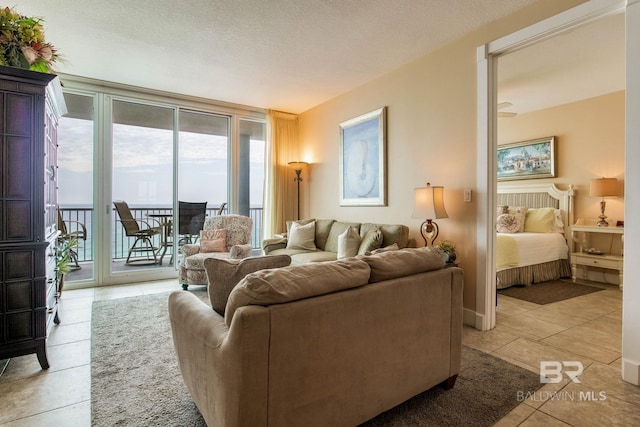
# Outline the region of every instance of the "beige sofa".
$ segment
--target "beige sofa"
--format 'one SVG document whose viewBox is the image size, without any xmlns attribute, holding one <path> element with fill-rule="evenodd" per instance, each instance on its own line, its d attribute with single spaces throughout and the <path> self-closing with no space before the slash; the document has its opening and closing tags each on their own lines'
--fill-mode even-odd
<svg viewBox="0 0 640 427">
<path fill-rule="evenodd" d="M 263 251 L 265 255 L 276 255 L 285 254 L 291 256 L 293 265 L 313 262 L 337 260 L 339 236 L 349 227 L 355 228 L 362 239 L 374 228 L 378 228 L 382 234 L 382 241 L 380 247 L 387 247 L 395 244 L 401 249 L 407 247 L 409 230 L 407 226 L 390 224 L 354 223 L 338 221 L 333 219 L 307 219 L 296 222 L 303 224 L 315 221 L 315 237 L 314 241 L 315 249 L 309 249 L 291 248 L 287 237 L 267 239 L 263 242 Z M 287 221 L 287 236 L 291 236 L 291 228 L 293 221 Z M 360 254 L 365 253 L 364 249 Z"/>
<path fill-rule="evenodd" d="M 462 325 L 462 270 L 456 267 L 445 268 L 443 253 L 431 249 L 420 248 L 384 252 L 375 255 L 264 270 L 250 274 L 234 287 L 228 300 L 223 317 L 190 293 L 182 291 L 172 293 L 169 298 L 169 309 L 174 343 L 182 375 L 193 399 L 209 426 L 355 426 L 438 384 L 451 388 L 460 369 Z"/>
</svg>

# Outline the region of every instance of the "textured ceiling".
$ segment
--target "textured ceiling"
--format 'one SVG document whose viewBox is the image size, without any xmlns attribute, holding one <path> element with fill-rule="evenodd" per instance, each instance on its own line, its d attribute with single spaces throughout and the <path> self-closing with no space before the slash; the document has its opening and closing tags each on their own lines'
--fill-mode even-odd
<svg viewBox="0 0 640 427">
<path fill-rule="evenodd" d="M 501 111 L 510 112 L 525 113 L 607 94 L 625 89 L 625 31 L 624 12 L 602 17 L 596 20 L 556 35 L 543 41 L 499 58 L 498 63 L 498 103 L 509 102 L 514 105 Z"/>
<path fill-rule="evenodd" d="M 193 0 L 178 2 L 171 0 L 60 0 L 16 0 L 13 6 L 20 14 L 43 17 L 48 41 L 58 48 L 67 62 L 57 67 L 59 72 L 102 80 L 246 105 L 292 112 L 301 112 L 361 85 L 431 52 L 475 29 L 536 2 L 536 0 L 348 0 Z"/>
</svg>

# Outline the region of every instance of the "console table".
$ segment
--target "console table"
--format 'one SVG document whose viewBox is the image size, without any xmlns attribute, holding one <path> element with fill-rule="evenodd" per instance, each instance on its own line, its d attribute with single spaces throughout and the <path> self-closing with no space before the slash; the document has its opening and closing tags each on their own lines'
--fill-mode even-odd
<svg viewBox="0 0 640 427">
<path fill-rule="evenodd" d="M 623 265 L 624 261 L 622 248 L 624 237 L 624 229 L 621 227 L 602 227 L 587 225 L 573 225 L 571 228 L 572 239 L 577 245 L 577 250 L 571 253 L 571 259 L 572 279 L 575 280 L 578 266 L 584 266 L 586 271 L 589 266 L 607 269 L 617 270 L 619 277 L 619 285 L 621 290 L 623 287 Z M 620 249 L 615 251 L 596 247 L 592 247 L 592 240 L 597 235 L 609 235 L 611 242 L 609 248 L 613 248 L 613 239 L 620 235 Z M 584 239 L 576 239 L 577 233 L 584 233 Z M 591 253 L 590 249 L 594 249 Z"/>
</svg>

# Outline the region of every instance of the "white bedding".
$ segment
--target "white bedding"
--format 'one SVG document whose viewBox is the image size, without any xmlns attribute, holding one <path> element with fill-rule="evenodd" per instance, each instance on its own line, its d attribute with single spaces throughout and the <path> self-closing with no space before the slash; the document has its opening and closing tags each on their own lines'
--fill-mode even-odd
<svg viewBox="0 0 640 427">
<path fill-rule="evenodd" d="M 497 265 L 497 271 L 499 271 L 511 268 L 528 266 L 568 258 L 569 250 L 563 234 L 559 233 L 531 233 L 524 232 L 511 234 L 499 233 L 497 234 L 510 237 L 515 238 L 517 249 L 517 262 L 503 266 Z"/>
</svg>

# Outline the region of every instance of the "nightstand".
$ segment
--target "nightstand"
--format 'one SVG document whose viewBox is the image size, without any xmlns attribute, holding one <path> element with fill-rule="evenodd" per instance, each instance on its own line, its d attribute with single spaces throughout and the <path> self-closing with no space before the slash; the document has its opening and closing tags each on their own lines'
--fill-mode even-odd
<svg viewBox="0 0 640 427">
<path fill-rule="evenodd" d="M 595 267 L 616 270 L 618 271 L 620 289 L 623 289 L 623 262 L 624 264 L 623 252 L 624 229 L 621 227 L 602 227 L 586 225 L 573 225 L 571 228 L 573 242 L 575 242 L 578 249 L 571 253 L 571 259 L 572 279 L 575 280 L 578 266 L 583 266 L 586 272 L 589 267 Z M 593 245 L 592 241 L 604 236 L 611 240 L 608 249 Z M 619 246 L 614 250 L 614 241 L 619 236 Z M 576 239 L 578 233 L 584 233 L 583 239 Z"/>
</svg>

